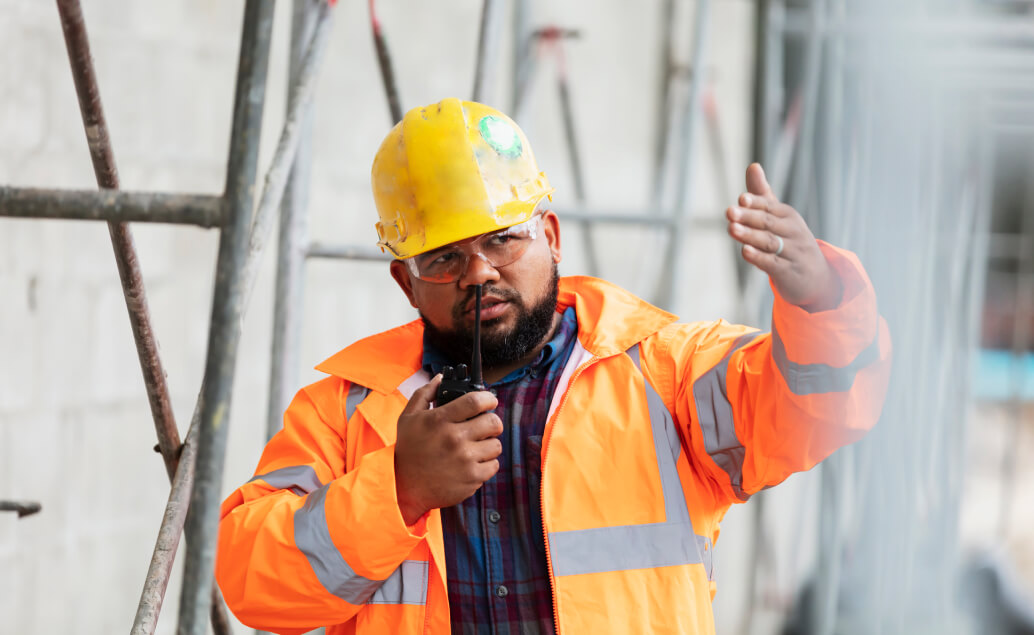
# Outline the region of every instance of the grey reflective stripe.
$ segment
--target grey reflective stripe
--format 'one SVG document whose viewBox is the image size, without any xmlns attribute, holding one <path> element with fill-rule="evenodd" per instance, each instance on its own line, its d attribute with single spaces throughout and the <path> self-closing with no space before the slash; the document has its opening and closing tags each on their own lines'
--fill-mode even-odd
<svg viewBox="0 0 1034 635">
<path fill-rule="evenodd" d="M 415 372 L 400 384 L 397 389 L 408 401 L 416 391 L 418 389 L 431 381 L 432 377 L 425 371 L 421 369 Z"/>
<path fill-rule="evenodd" d="M 638 345 L 626 351 L 643 378 L 654 443 L 664 497 L 667 522 L 677 521 L 688 522 L 689 517 L 676 466 L 681 446 L 672 416 L 665 406 L 661 397 L 642 373 L 639 349 Z"/>
<path fill-rule="evenodd" d="M 777 331 L 773 330 L 772 337 L 772 357 L 791 392 L 798 395 L 806 395 L 846 391 L 850 389 L 858 371 L 879 358 L 879 342 L 878 331 L 872 342 L 845 367 L 836 367 L 821 363 L 813 364 L 799 364 L 789 360 L 783 343 Z"/>
<path fill-rule="evenodd" d="M 709 581 L 714 581 L 713 546 L 710 538 L 699 535 L 695 536 L 697 542 L 698 550 L 701 555 L 702 559 L 707 575 Z"/>
<path fill-rule="evenodd" d="M 745 501 L 750 497 L 742 490 L 742 470 L 745 452 L 744 447 L 737 437 L 732 406 L 727 394 L 726 378 L 729 361 L 733 353 L 763 334 L 759 332 L 745 334 L 737 338 L 721 360 L 693 383 L 693 392 L 698 422 L 702 432 L 706 450 L 716 464 L 728 474 L 732 488 L 737 497 Z"/>
<path fill-rule="evenodd" d="M 664 523 L 607 527 L 550 533 L 550 546 L 554 575 L 558 577 L 563 576 L 701 563 L 692 527 L 689 523 L 666 522 Z"/>
<path fill-rule="evenodd" d="M 369 389 L 356 383 L 352 383 L 347 394 L 345 408 L 346 422 L 350 420 L 355 411 L 356 407 L 364 400 L 369 393 Z"/>
<path fill-rule="evenodd" d="M 369 604 L 401 604 L 426 605 L 429 567 L 429 562 L 406 560 L 387 578 L 369 600 Z"/>
<path fill-rule="evenodd" d="M 660 396 L 643 374 L 643 380 L 665 507 L 665 523 L 605 527 L 549 533 L 549 548 L 554 576 L 563 576 L 692 564 L 697 564 L 702 562 L 679 477 L 676 463 L 681 447 L 671 414 L 666 408 Z M 641 373 L 638 345 L 627 352 Z"/>
<path fill-rule="evenodd" d="M 300 495 L 304 495 L 316 490 L 323 485 L 312 466 L 305 465 L 280 468 L 265 474 L 255 476 L 247 482 L 261 480 L 278 489 L 288 489 Z"/>
<path fill-rule="evenodd" d="M 381 585 L 382 581 L 368 579 L 357 574 L 343 557 L 331 539 L 324 506 L 328 484 L 319 488 L 307 496 L 305 504 L 294 513 L 294 535 L 296 547 L 305 555 L 317 578 L 329 593 L 354 605 L 366 603 Z"/>
</svg>

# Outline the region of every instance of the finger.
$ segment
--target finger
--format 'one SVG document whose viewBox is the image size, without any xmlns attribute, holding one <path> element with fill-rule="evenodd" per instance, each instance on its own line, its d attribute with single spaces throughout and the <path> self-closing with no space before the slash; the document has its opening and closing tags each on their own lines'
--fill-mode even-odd
<svg viewBox="0 0 1034 635">
<path fill-rule="evenodd" d="M 746 244 L 741 248 L 741 253 L 744 260 L 750 264 L 755 266 L 770 276 L 780 269 L 786 261 L 769 252 L 760 250 L 750 245 Z"/>
<path fill-rule="evenodd" d="M 774 200 L 754 194 L 748 193 L 741 194 L 738 200 L 739 207 L 750 208 L 768 212 L 772 212 L 776 205 Z"/>
<path fill-rule="evenodd" d="M 504 428 L 501 419 L 495 413 L 489 412 L 485 412 L 473 418 L 458 424 L 463 426 L 468 439 L 475 441 L 479 441 L 485 439 L 498 437 L 502 433 Z"/>
<path fill-rule="evenodd" d="M 780 235 L 786 236 L 788 233 L 781 222 L 779 217 L 767 211 L 750 208 L 738 207 L 734 206 L 727 209 L 726 213 L 727 219 L 731 222 L 736 222 L 751 228 L 768 231 Z"/>
<path fill-rule="evenodd" d="M 483 483 L 492 478 L 499 470 L 500 464 L 498 459 L 487 460 L 476 464 L 473 469 L 473 474 L 478 483 Z"/>
<path fill-rule="evenodd" d="M 761 164 L 756 162 L 748 166 L 746 173 L 746 184 L 748 192 L 765 198 L 769 198 L 773 200 L 778 200 L 768 182 Z"/>
<path fill-rule="evenodd" d="M 761 251 L 767 252 L 773 255 L 780 250 L 780 238 L 775 234 L 769 231 L 750 228 L 740 223 L 733 222 L 729 224 L 729 234 L 737 241 Z M 786 250 L 785 240 L 784 239 L 782 254 L 785 254 Z"/>
<path fill-rule="evenodd" d="M 477 442 L 472 445 L 471 454 L 473 459 L 479 462 L 491 461 L 498 458 L 502 453 L 503 448 L 502 443 L 498 438 L 494 437 Z"/>
<path fill-rule="evenodd" d="M 792 216 L 795 212 L 791 206 L 779 202 L 774 199 L 762 197 L 754 194 L 744 193 L 739 196 L 738 203 L 740 207 L 761 210 L 770 213 L 779 218 L 787 218 Z"/>
<path fill-rule="evenodd" d="M 461 422 L 466 421 L 498 406 L 498 399 L 489 391 L 475 391 L 464 395 L 438 408 L 439 414 L 447 420 L 454 422 Z"/>
<path fill-rule="evenodd" d="M 432 378 L 430 382 L 419 388 L 412 395 L 404 409 L 402 414 L 409 414 L 429 409 L 431 404 L 434 400 L 438 388 L 443 376 L 439 373 Z"/>
</svg>

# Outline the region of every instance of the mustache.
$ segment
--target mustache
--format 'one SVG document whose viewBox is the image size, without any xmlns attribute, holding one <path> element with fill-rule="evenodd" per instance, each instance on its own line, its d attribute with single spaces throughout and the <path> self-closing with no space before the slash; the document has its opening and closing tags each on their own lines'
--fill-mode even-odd
<svg viewBox="0 0 1034 635">
<path fill-rule="evenodd" d="M 482 290 L 483 297 L 491 295 L 504 301 L 512 302 L 520 306 L 524 306 L 522 300 L 520 293 L 513 289 L 504 289 L 493 286 L 483 285 Z M 475 287 L 471 286 L 465 295 L 454 306 L 452 312 L 452 316 L 456 322 L 462 321 L 464 316 L 466 306 L 474 300 L 476 293 Z"/>
</svg>

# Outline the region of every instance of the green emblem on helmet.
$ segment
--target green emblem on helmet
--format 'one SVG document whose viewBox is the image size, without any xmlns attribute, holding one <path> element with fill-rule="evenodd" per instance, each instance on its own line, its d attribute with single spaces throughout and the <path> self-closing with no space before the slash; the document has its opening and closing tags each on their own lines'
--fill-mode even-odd
<svg viewBox="0 0 1034 635">
<path fill-rule="evenodd" d="M 497 153 L 510 158 L 515 158 L 520 156 L 523 150 L 521 140 L 514 127 L 500 117 L 489 115 L 482 118 L 479 122 L 478 127 L 481 135 L 486 141 Z"/>
</svg>

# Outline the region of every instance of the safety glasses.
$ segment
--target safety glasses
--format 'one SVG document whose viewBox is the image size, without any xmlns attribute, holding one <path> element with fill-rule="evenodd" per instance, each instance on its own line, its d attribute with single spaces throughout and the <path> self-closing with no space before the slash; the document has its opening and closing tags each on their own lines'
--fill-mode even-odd
<svg viewBox="0 0 1034 635">
<path fill-rule="evenodd" d="M 434 283 L 450 283 L 456 281 L 465 272 L 471 257 L 479 257 L 493 267 L 498 268 L 511 264 L 521 257 L 536 238 L 541 224 L 541 214 L 537 214 L 530 219 L 524 222 L 496 232 L 481 235 L 471 239 L 455 242 L 435 250 L 403 260 L 412 274 L 422 280 Z"/>
</svg>

